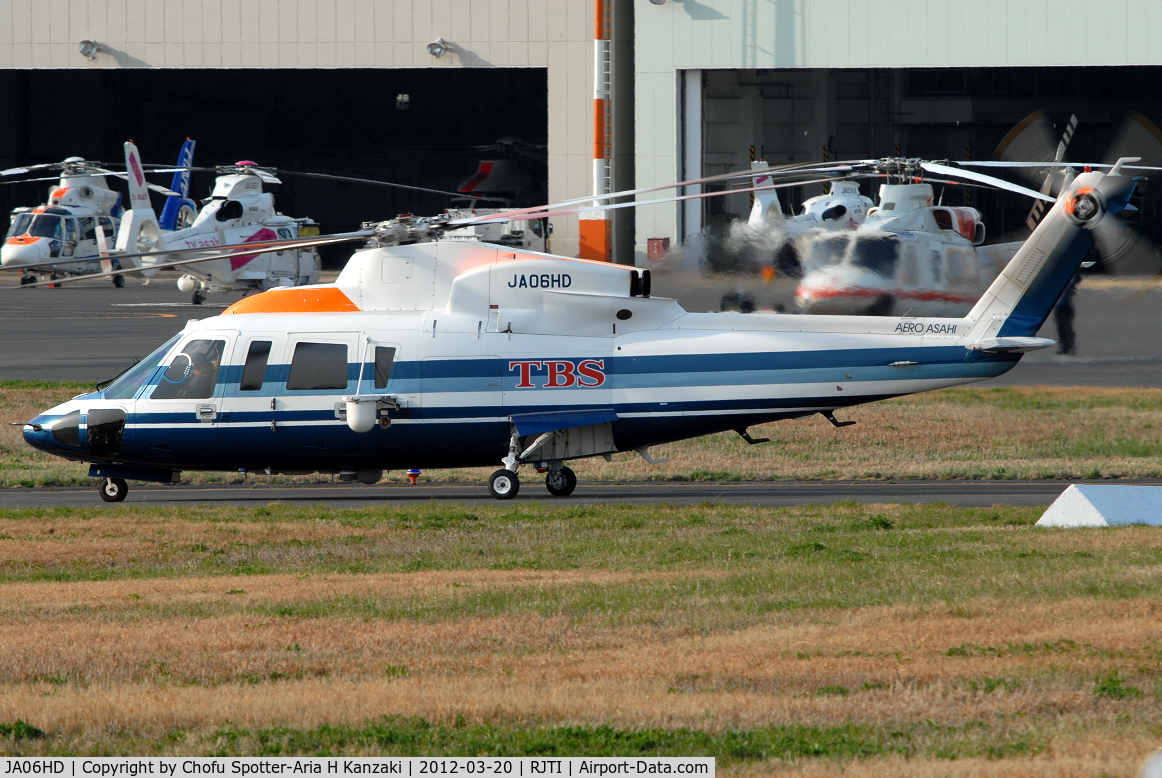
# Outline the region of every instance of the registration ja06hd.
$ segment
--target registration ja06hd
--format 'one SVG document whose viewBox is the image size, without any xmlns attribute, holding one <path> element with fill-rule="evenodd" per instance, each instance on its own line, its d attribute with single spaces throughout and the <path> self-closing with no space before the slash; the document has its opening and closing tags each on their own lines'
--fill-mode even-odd
<svg viewBox="0 0 1162 778">
<path fill-rule="evenodd" d="M 592 778 L 611 776 L 681 775 L 702 777 L 715 775 L 715 759 L 711 757 L 615 757 L 593 758 L 467 757 L 356 757 L 350 758 L 316 757 L 303 758 L 283 757 L 258 758 L 107 757 L 93 758 L 71 757 L 36 759 L 5 758 L 0 763 L 0 776 L 80 776 L 84 778 L 138 778 L 142 776 L 188 777 L 197 776 L 344 776 L 367 775 L 403 776 L 498 776 L 521 778 L 528 776 L 556 776 Z"/>
</svg>

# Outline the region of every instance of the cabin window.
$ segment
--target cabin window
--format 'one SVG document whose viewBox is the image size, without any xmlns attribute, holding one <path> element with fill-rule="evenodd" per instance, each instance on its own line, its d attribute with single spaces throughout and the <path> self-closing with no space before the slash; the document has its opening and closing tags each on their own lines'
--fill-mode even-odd
<svg viewBox="0 0 1162 778">
<path fill-rule="evenodd" d="M 240 383 L 240 391 L 257 391 L 261 389 L 263 384 L 272 341 L 255 341 L 250 344 L 246 359 L 242 377 Z"/>
<path fill-rule="evenodd" d="M 375 349 L 375 378 L 374 389 L 383 389 L 387 387 L 390 377 L 396 351 L 395 347 L 381 347 L 377 346 Z"/>
<path fill-rule="evenodd" d="M 225 340 L 200 340 L 192 340 L 173 359 L 162 375 L 150 398 L 154 400 L 167 399 L 208 399 L 213 395 L 225 345 Z"/>
<path fill-rule="evenodd" d="M 78 219 L 81 240 L 96 240 L 96 219 L 93 217 L 82 217 Z"/>
<path fill-rule="evenodd" d="M 843 235 L 824 238 L 815 241 L 811 244 L 806 264 L 809 269 L 814 269 L 837 264 L 841 261 L 848 243 L 848 236 Z"/>
<path fill-rule="evenodd" d="M 951 212 L 938 209 L 933 211 L 933 215 L 935 219 L 938 229 L 943 230 L 954 230 Z"/>
<path fill-rule="evenodd" d="M 106 241 L 111 244 L 115 239 L 117 230 L 111 218 L 103 217 L 98 217 L 99 224 L 105 236 Z"/>
<path fill-rule="evenodd" d="M 862 267 L 889 278 L 894 276 L 899 258 L 898 254 L 899 248 L 898 240 L 893 237 L 861 237 L 855 240 L 852 263 L 856 266 Z"/>
<path fill-rule="evenodd" d="M 348 366 L 347 361 L 347 348 L 345 344 L 301 342 L 296 345 L 287 382 L 287 390 L 312 390 L 345 389 L 347 385 Z"/>
<path fill-rule="evenodd" d="M 911 246 L 909 246 L 904 249 L 902 261 L 900 279 L 902 284 L 906 286 L 917 286 L 919 283 L 919 265 L 915 249 Z"/>
</svg>

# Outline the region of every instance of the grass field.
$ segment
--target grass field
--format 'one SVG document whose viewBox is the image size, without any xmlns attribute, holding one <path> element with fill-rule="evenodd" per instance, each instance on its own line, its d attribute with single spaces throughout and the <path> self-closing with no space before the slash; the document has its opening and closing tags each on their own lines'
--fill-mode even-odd
<svg viewBox="0 0 1162 778">
<path fill-rule="evenodd" d="M 349 510 L 272 505 L 255 509 L 101 507 L 0 513 L 0 752 L 20 754 L 316 754 L 320 753 L 572 755 L 712 754 L 731 775 L 992 776 L 1130 775 L 1162 736 L 1162 540 L 1153 529 L 1049 531 L 1031 527 L 1041 508 L 851 505 L 789 509 L 532 505 Z"/>
<path fill-rule="evenodd" d="M 753 435 L 773 438 L 770 443 L 750 447 L 732 432 L 656 447 L 650 452 L 656 457 L 672 457 L 671 463 L 652 467 L 635 454 L 617 454 L 611 464 L 598 458 L 572 463 L 581 480 L 899 479 L 910 478 L 1051 478 L 1162 477 L 1162 389 L 1018 387 L 952 389 L 852 408 L 836 415 L 859 423 L 839 430 L 818 416 L 802 421 L 786 421 L 751 429 Z M 24 445 L 19 426 L 0 425 L 0 486 L 88 483 L 87 466 L 46 456 Z M 0 420 L 24 422 L 45 408 L 87 389 L 84 385 L 3 381 L 0 385 Z M 434 470 L 425 472 L 427 480 L 484 482 L 492 467 L 475 470 Z M 186 473 L 184 479 L 197 482 L 241 479 L 236 473 Z M 388 480 L 402 480 L 403 473 L 390 473 Z"/>
</svg>

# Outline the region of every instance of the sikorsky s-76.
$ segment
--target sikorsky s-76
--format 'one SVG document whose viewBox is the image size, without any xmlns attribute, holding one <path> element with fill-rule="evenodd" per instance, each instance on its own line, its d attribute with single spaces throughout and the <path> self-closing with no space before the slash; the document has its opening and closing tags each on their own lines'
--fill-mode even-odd
<svg viewBox="0 0 1162 778">
<path fill-rule="evenodd" d="M 334 284 L 271 290 L 240 301 L 218 316 L 195 322 L 109 385 L 41 413 L 22 427 L 28 444 L 61 457 L 90 462 L 104 500 L 124 499 L 127 480 L 173 481 L 181 470 L 238 470 L 272 473 L 332 472 L 344 479 L 375 482 L 386 469 L 500 465 L 488 483 L 497 499 L 514 498 L 522 465 L 545 471 L 549 493 L 568 496 L 577 483 L 567 461 L 634 450 L 650 461 L 650 446 L 731 429 L 753 444 L 748 426 L 820 414 L 838 426 L 835 412 L 860 403 L 978 381 L 1009 371 L 1024 352 L 1053 345 L 1036 333 L 1102 228 L 1127 206 L 1136 182 L 1122 171 L 1124 159 L 1108 171 L 1078 174 L 980 301 L 962 318 L 689 314 L 673 300 L 651 297 L 649 274 L 637 269 L 448 240 L 386 247 L 371 243 L 356 253 Z"/>
</svg>

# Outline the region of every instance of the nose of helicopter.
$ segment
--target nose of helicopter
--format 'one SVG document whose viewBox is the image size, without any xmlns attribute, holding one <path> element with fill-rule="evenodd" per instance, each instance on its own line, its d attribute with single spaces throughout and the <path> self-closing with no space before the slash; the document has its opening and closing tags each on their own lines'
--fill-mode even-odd
<svg viewBox="0 0 1162 778">
<path fill-rule="evenodd" d="M 66 413 L 58 413 L 53 410 L 37 416 L 23 426 L 22 433 L 26 443 L 36 449 L 58 455 L 70 452 L 78 452 L 81 448 L 80 411 L 76 410 Z"/>
<path fill-rule="evenodd" d="M 25 235 L 8 239 L 0 249 L 0 266 L 7 268 L 17 268 L 34 266 L 49 259 L 49 247 L 47 239 L 33 237 Z"/>
<path fill-rule="evenodd" d="M 116 455 L 120 449 L 126 420 L 126 413 L 118 408 L 94 408 L 71 402 L 48 411 L 37 416 L 23 426 L 22 435 L 27 444 L 39 450 L 59 456 L 74 457 L 84 454 L 105 457 Z"/>
</svg>

